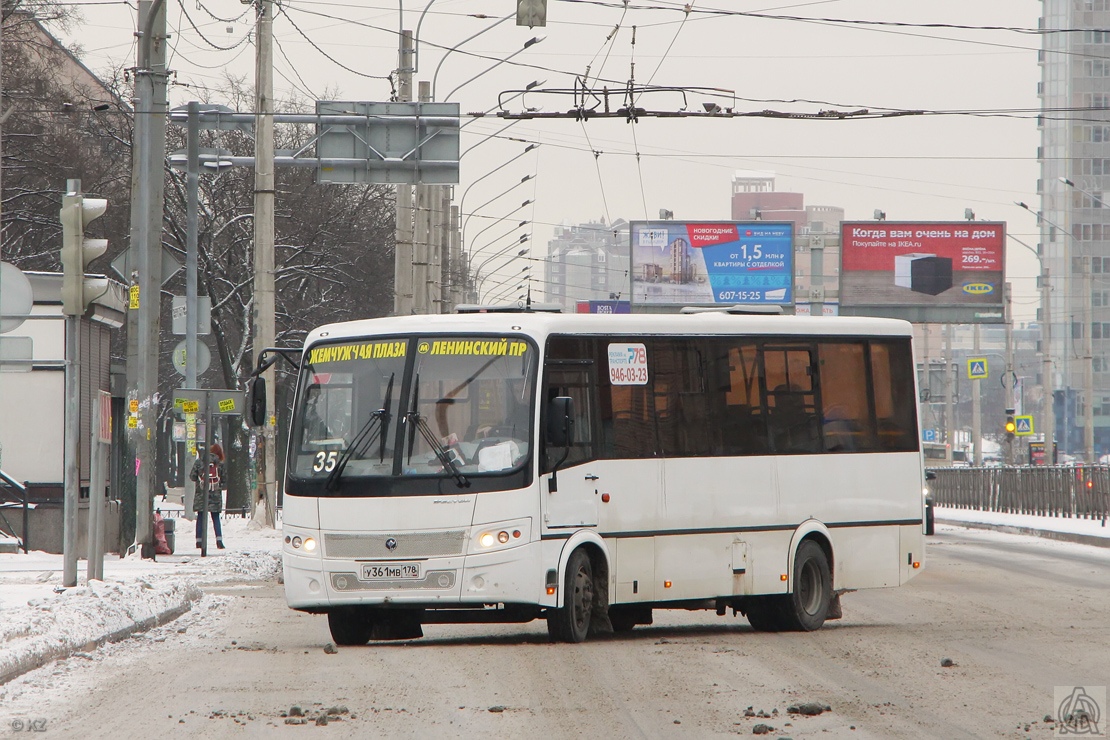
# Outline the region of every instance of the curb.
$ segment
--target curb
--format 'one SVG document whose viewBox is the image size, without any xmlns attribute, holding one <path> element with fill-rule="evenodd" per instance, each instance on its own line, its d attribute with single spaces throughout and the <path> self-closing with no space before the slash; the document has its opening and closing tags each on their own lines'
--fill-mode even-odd
<svg viewBox="0 0 1110 740">
<path fill-rule="evenodd" d="M 192 602 L 200 598 L 204 592 L 192 585 L 187 591 L 184 601 L 168 608 L 159 613 L 123 628 L 80 644 L 65 644 L 28 656 L 0 674 L 0 686 L 23 674 L 39 668 L 53 661 L 66 659 L 79 652 L 85 652 L 96 649 L 106 644 L 119 642 L 136 633 L 148 631 L 173 621 L 191 610 Z"/>
<path fill-rule="evenodd" d="M 1010 525 L 952 520 L 937 518 L 935 523 L 972 529 L 983 529 L 1023 535 L 1106 548 L 1110 548 L 1110 527 L 1108 527 L 1108 537 L 1075 533 L 1063 532 Z"/>
</svg>

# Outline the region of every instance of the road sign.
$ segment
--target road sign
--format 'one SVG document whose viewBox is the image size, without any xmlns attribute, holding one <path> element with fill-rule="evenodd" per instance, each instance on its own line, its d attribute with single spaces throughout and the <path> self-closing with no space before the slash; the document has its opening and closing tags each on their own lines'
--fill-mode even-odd
<svg viewBox="0 0 1110 740">
<path fill-rule="evenodd" d="M 245 407 L 245 392 L 237 390 L 211 389 L 175 389 L 174 394 L 174 406 L 180 408 L 186 413 L 210 413 L 216 415 L 241 415 Z"/>
<path fill-rule="evenodd" d="M 1015 416 L 1015 429 L 1014 434 L 1017 436 L 1030 436 L 1034 434 L 1034 420 L 1032 415 L 1023 415 L 1021 416 Z"/>
<path fill-rule="evenodd" d="M 172 355 L 172 360 L 174 368 L 183 376 L 186 374 L 186 366 L 187 356 L 186 341 L 183 340 L 176 345 Z M 201 374 L 208 370 L 211 362 L 211 354 L 209 349 L 205 343 L 197 341 L 197 373 Z"/>
<path fill-rule="evenodd" d="M 164 286 L 183 266 L 169 249 L 163 246 L 161 253 L 161 269 L 160 284 Z M 130 254 L 130 248 L 121 253 L 111 261 L 110 266 L 127 284 L 132 281 Z"/>
<path fill-rule="evenodd" d="M 6 262 L 0 262 L 0 317 L 0 333 L 7 333 L 19 327 L 30 313 L 33 307 L 33 289 L 26 275 L 14 265 Z"/>
<path fill-rule="evenodd" d="M 928 442 L 933 442 L 937 441 L 937 431 L 934 429 L 923 429 L 923 441 Z"/>
<path fill-rule="evenodd" d="M 988 363 L 986 358 L 969 358 L 967 361 L 967 371 L 969 379 L 984 379 L 988 377 Z"/>
</svg>

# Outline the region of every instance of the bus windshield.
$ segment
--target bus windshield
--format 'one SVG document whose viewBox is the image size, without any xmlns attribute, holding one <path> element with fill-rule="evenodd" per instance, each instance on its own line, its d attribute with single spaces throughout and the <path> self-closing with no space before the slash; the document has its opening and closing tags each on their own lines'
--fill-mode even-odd
<svg viewBox="0 0 1110 740">
<path fill-rule="evenodd" d="M 395 338 L 316 345 L 309 350 L 302 365 L 300 402 L 294 416 L 290 462 L 290 477 L 323 481 L 328 489 L 336 489 L 342 479 L 395 477 L 451 477 L 465 488 L 471 475 L 488 476 L 520 469 L 532 450 L 532 413 L 536 350 L 528 341 L 487 336 Z"/>
</svg>

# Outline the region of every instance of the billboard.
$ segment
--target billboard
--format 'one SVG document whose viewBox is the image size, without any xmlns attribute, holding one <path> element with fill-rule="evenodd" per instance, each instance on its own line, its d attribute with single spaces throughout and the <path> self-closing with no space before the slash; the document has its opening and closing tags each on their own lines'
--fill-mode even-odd
<svg viewBox="0 0 1110 740">
<path fill-rule="evenodd" d="M 793 224 L 789 222 L 746 222 L 724 221 L 706 222 L 646 221 L 630 223 L 631 258 L 631 302 L 636 305 L 721 305 L 744 304 L 784 305 L 793 303 Z"/>
<path fill-rule="evenodd" d="M 1001 222 L 842 222 L 841 229 L 840 307 L 842 315 L 888 316 L 918 322 L 949 323 L 1001 323 L 1004 318 L 1004 258 L 1005 224 Z"/>
</svg>

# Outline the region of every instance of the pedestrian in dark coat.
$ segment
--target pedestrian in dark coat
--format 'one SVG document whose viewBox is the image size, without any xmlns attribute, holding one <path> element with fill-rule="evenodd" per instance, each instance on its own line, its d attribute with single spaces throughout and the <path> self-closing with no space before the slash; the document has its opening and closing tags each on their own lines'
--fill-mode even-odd
<svg viewBox="0 0 1110 740">
<path fill-rule="evenodd" d="M 208 510 L 212 519 L 217 548 L 224 549 L 220 516 L 223 504 L 222 485 L 224 470 L 224 453 L 221 446 L 217 443 L 212 445 L 208 455 L 207 467 L 199 456 L 190 474 L 190 479 L 198 484 L 196 493 L 193 500 L 193 510 L 199 514 L 203 514 L 205 498 L 202 494 L 207 491 Z M 201 535 L 204 524 L 203 515 L 196 518 L 196 543 L 198 550 L 201 546 Z"/>
</svg>

